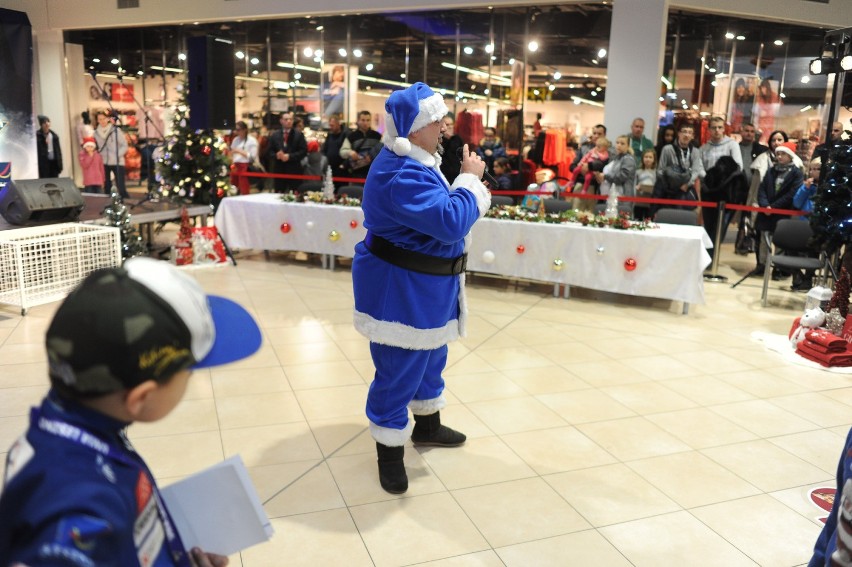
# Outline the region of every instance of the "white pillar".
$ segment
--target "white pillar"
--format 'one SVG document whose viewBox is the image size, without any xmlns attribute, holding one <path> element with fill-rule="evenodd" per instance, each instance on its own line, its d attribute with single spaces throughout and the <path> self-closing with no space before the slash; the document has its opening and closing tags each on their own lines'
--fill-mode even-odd
<svg viewBox="0 0 852 567">
<path fill-rule="evenodd" d="M 71 142 L 70 123 L 66 102 L 67 88 L 67 74 L 64 51 L 63 32 L 59 30 L 42 30 L 34 34 L 34 93 L 35 115 L 45 115 L 50 118 L 51 128 L 59 137 L 63 160 L 63 169 L 59 176 L 68 177 L 73 175 L 73 164 L 77 157 Z M 38 128 L 38 122 L 34 116 L 33 124 Z"/>
<path fill-rule="evenodd" d="M 619 135 L 630 133 L 630 127 L 634 118 L 641 117 L 645 122 L 645 136 L 656 143 L 661 77 L 664 58 L 669 0 L 614 0 L 608 56 L 607 83 L 605 103 L 605 123 L 608 133 L 607 137 L 612 141 Z"/>
</svg>

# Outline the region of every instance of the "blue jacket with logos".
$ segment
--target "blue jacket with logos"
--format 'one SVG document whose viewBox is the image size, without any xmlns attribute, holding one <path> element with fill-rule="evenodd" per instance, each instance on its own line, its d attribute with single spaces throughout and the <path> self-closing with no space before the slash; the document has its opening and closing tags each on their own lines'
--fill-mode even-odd
<svg viewBox="0 0 852 567">
<path fill-rule="evenodd" d="M 30 566 L 123 567 L 136 565 L 158 567 L 178 565 L 172 558 L 166 536 L 167 526 L 160 520 L 153 477 L 142 459 L 133 449 L 123 432 L 128 424 L 59 397 L 52 391 L 43 401 L 28 430 L 10 449 L 7 459 L 5 484 L 0 500 L 0 565 L 5 566 L 18 562 Z M 116 458 L 49 431 L 61 429 L 67 437 L 69 431 L 80 430 L 91 435 L 92 443 L 109 447 Z"/>
</svg>

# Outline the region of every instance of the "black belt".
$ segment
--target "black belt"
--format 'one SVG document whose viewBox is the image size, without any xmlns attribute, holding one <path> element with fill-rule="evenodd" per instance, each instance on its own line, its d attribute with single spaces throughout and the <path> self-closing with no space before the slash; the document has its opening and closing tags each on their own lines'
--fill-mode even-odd
<svg viewBox="0 0 852 567">
<path fill-rule="evenodd" d="M 364 241 L 365 245 L 372 254 L 393 265 L 415 272 L 433 275 L 457 275 L 465 272 L 467 261 L 467 253 L 455 258 L 443 258 L 400 248 L 383 238 L 368 232 L 367 236 Z"/>
</svg>

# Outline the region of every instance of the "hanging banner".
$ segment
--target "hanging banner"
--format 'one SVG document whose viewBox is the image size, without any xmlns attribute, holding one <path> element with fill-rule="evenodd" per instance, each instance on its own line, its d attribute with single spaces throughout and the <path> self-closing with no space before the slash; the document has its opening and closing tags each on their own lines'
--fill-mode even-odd
<svg viewBox="0 0 852 567">
<path fill-rule="evenodd" d="M 38 177 L 35 130 L 33 115 L 33 85 L 32 81 L 33 55 L 32 30 L 27 15 L 23 12 L 0 8 L 0 163 L 4 164 L 3 169 L 4 179 L 8 180 L 12 175 L 16 179 L 29 179 Z"/>
</svg>

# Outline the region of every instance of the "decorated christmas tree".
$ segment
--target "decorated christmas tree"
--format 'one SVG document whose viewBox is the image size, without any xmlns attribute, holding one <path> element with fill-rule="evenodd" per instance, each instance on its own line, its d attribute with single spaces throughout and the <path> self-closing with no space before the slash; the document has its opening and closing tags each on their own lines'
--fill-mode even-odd
<svg viewBox="0 0 852 567">
<path fill-rule="evenodd" d="M 160 177 L 159 193 L 166 199 L 175 200 L 187 200 L 200 204 L 217 203 L 230 190 L 229 167 L 224 153 L 227 147 L 223 139 L 208 130 L 194 130 L 190 128 L 189 121 L 190 108 L 187 103 L 187 86 L 185 82 L 180 92 L 180 99 L 174 111 L 174 116 L 163 153 L 157 161 L 157 170 Z"/>
<path fill-rule="evenodd" d="M 810 220 L 814 233 L 814 243 L 829 254 L 835 253 L 845 244 L 852 242 L 852 146 L 845 144 L 836 144 L 828 153 L 828 159 L 823 169 L 824 173 L 819 187 L 814 198 L 813 209 Z M 848 271 L 852 272 L 852 253 L 847 245 L 842 264 Z"/>
<path fill-rule="evenodd" d="M 126 206 L 119 195 L 113 191 L 111 197 L 111 201 L 104 210 L 104 217 L 107 221 L 107 226 L 117 227 L 120 231 L 122 258 L 126 260 L 132 257 L 142 255 L 146 253 L 146 248 L 138 232 L 131 223 L 131 216 Z"/>
</svg>

